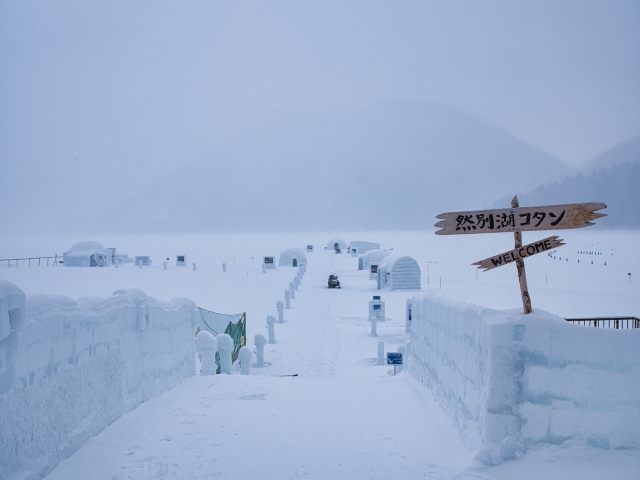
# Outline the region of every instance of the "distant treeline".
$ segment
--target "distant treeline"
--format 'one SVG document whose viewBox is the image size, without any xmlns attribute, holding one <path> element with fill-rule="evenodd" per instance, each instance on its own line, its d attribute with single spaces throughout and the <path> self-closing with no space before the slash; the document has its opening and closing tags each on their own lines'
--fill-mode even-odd
<svg viewBox="0 0 640 480">
<path fill-rule="evenodd" d="M 541 186 L 530 192 L 518 195 L 520 206 L 548 205 L 553 204 L 595 202 L 603 202 L 607 204 L 608 208 L 602 212 L 608 216 L 596 221 L 596 226 L 603 228 L 640 228 L 640 160 L 632 163 L 624 163 L 615 165 L 607 169 L 601 168 L 586 176 L 579 174 L 572 177 L 566 177 L 561 181 Z M 494 204 L 495 209 L 509 206 L 512 195 L 503 198 Z"/>
</svg>

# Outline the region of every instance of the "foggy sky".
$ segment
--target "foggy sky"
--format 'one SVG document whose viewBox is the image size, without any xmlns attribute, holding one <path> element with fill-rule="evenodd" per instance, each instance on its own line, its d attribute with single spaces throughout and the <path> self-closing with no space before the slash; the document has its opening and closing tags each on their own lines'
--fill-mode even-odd
<svg viewBox="0 0 640 480">
<path fill-rule="evenodd" d="M 640 2 L 567 2 L 554 0 L 538 2 L 324 2 L 224 2 L 218 1 L 166 2 L 4 1 L 0 6 L 0 218 L 3 230 L 37 224 L 46 225 L 72 211 L 88 215 L 125 198 L 167 172 L 203 158 L 215 150 L 216 144 L 250 124 L 268 121 L 271 114 L 291 108 L 349 111 L 392 99 L 425 99 L 444 103 L 486 119 L 575 167 L 618 143 L 640 133 Z"/>
</svg>

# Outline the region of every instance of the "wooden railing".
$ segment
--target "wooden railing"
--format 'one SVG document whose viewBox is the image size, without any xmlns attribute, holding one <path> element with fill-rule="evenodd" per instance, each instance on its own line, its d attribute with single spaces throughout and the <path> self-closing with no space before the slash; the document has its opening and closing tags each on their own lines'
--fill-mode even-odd
<svg viewBox="0 0 640 480">
<path fill-rule="evenodd" d="M 576 324 L 599 328 L 628 329 L 640 328 L 640 319 L 633 317 L 600 317 L 596 318 L 584 318 L 576 319 L 578 318 L 566 319 L 566 321 Z"/>
<path fill-rule="evenodd" d="M 52 259 L 51 265 L 56 266 L 60 265 L 60 260 L 63 258 L 56 255 L 55 256 L 37 257 L 16 258 L 8 259 L 0 259 L 0 266 L 5 266 L 10 267 L 15 266 L 15 267 L 19 266 L 19 261 L 28 261 L 27 265 L 31 267 L 31 261 L 38 260 L 37 265 L 40 266 L 42 265 L 42 260 L 46 260 L 46 266 L 49 266 L 49 260 Z"/>
</svg>

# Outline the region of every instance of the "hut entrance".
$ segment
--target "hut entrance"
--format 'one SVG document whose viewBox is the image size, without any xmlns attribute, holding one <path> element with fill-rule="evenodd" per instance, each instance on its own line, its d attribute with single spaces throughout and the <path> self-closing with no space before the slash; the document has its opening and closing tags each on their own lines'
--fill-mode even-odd
<svg viewBox="0 0 640 480">
<path fill-rule="evenodd" d="M 292 265 L 293 267 L 297 267 L 298 265 L 297 258 L 293 258 Z"/>
</svg>

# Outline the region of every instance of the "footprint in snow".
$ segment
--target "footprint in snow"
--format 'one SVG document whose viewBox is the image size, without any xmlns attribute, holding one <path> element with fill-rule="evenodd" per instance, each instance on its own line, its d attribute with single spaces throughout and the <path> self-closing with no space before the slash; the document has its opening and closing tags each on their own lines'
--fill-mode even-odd
<svg viewBox="0 0 640 480">
<path fill-rule="evenodd" d="M 142 449 L 142 447 L 138 446 L 132 446 L 134 447 L 130 447 L 125 451 L 124 455 L 129 456 L 133 455 L 133 454 Z"/>
</svg>

